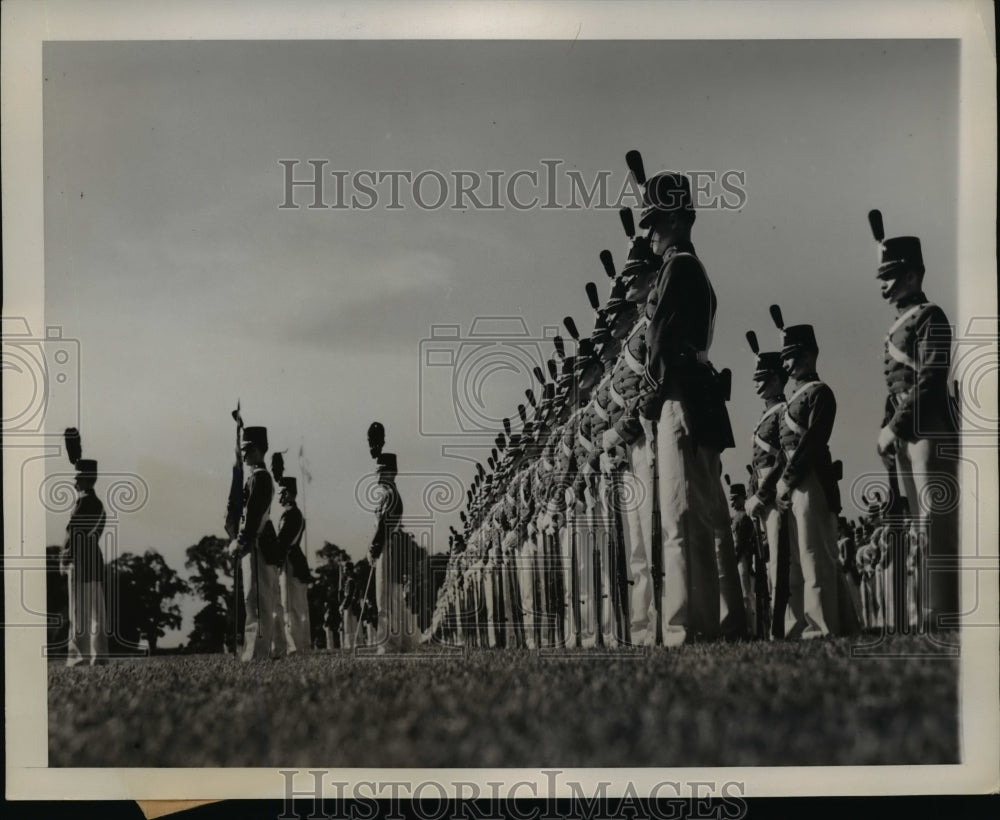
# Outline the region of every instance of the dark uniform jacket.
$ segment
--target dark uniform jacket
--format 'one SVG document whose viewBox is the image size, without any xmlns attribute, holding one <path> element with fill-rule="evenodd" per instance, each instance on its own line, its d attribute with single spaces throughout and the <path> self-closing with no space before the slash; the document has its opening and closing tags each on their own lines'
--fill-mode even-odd
<svg viewBox="0 0 1000 820">
<path fill-rule="evenodd" d="M 639 414 L 645 402 L 652 399 L 653 394 L 644 378 L 648 355 L 648 339 L 651 321 L 656 309 L 658 297 L 654 289 L 649 295 L 642 313 L 623 344 L 621 353 L 614 364 L 609 392 L 611 400 L 609 407 L 609 423 L 626 444 L 631 444 L 643 435 Z"/>
<path fill-rule="evenodd" d="M 783 396 L 780 401 L 765 410 L 758 421 L 753 434 L 752 469 L 749 484 L 749 491 L 765 505 L 773 505 L 775 500 L 775 489 L 785 463 L 785 455 L 783 451 L 780 436 L 780 420 L 785 408 L 785 402 Z"/>
<path fill-rule="evenodd" d="M 107 520 L 103 504 L 91 489 L 81 493 L 76 502 L 67 527 L 67 535 L 61 555 L 61 564 L 65 567 L 72 567 L 77 578 L 84 582 L 92 582 L 103 581 L 104 563 L 102 552 L 100 548 L 100 539 Z"/>
<path fill-rule="evenodd" d="M 652 297 L 655 303 L 647 334 L 647 360 L 645 377 L 650 388 L 655 391 L 658 400 L 644 403 L 644 417 L 657 420 L 663 401 L 669 398 L 683 401 L 689 410 L 692 436 L 698 444 L 720 450 L 734 446 L 733 435 L 720 384 L 707 358 L 717 306 L 717 298 L 705 271 L 690 242 L 682 242 L 668 249 Z"/>
<path fill-rule="evenodd" d="M 797 488 L 811 471 L 815 471 L 824 489 L 831 512 L 838 513 L 841 509 L 837 484 L 832 474 L 832 459 L 828 444 L 833 428 L 836 415 L 836 401 L 832 391 L 814 372 L 795 385 L 781 416 L 780 431 L 781 446 L 786 455 L 786 463 L 781 477 L 790 488 Z"/>
<path fill-rule="evenodd" d="M 951 327 L 942 309 L 928 301 L 922 291 L 898 306 L 898 315 L 885 339 L 885 375 L 889 394 L 883 426 L 887 426 L 901 439 L 912 442 L 929 435 L 955 432 L 956 424 L 950 405 L 948 382 L 951 359 Z"/>
<path fill-rule="evenodd" d="M 244 484 L 243 497 L 244 511 L 238 538 L 243 554 L 257 546 L 265 516 L 269 513 L 273 497 L 274 487 L 272 477 L 263 465 L 254 468 Z"/>
<path fill-rule="evenodd" d="M 301 543 L 305 528 L 305 521 L 300 509 L 294 503 L 282 512 L 277 535 L 279 550 L 289 563 L 292 576 L 303 583 L 308 583 L 311 579 L 306 558 L 301 548 Z"/>
</svg>

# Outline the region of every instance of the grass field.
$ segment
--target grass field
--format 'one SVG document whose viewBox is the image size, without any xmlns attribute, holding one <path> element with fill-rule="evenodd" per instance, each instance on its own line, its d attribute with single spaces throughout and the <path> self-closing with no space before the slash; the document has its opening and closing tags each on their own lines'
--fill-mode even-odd
<svg viewBox="0 0 1000 820">
<path fill-rule="evenodd" d="M 586 767 L 901 764 L 958 762 L 958 659 L 930 652 L 922 639 L 896 637 L 881 647 L 894 657 L 852 658 L 850 642 L 841 638 L 812 642 L 691 646 L 639 656 L 600 656 L 583 651 L 561 658 L 541 657 L 537 653 L 473 651 L 450 658 L 423 652 L 409 659 L 362 658 L 334 652 L 240 666 L 231 656 L 184 656 L 116 661 L 105 667 L 68 669 L 52 662 L 49 669 L 50 766 L 433 767 Z"/>
</svg>

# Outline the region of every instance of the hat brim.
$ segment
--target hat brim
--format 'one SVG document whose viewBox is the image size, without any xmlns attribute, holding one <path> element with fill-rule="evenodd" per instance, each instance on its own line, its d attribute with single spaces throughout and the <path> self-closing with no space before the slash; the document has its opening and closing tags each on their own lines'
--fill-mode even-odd
<svg viewBox="0 0 1000 820">
<path fill-rule="evenodd" d="M 613 301 L 609 301 L 605 308 L 606 312 L 610 315 L 615 316 L 624 311 L 635 307 L 636 303 L 630 302 L 625 299 L 617 299 Z"/>
<path fill-rule="evenodd" d="M 752 376 L 754 380 L 761 380 L 775 376 L 780 376 L 784 374 L 784 370 L 754 370 Z"/>
</svg>

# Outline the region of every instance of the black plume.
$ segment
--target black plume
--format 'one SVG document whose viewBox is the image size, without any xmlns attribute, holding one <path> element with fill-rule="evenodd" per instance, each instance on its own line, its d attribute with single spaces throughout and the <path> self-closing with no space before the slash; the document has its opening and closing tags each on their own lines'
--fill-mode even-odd
<svg viewBox="0 0 1000 820">
<path fill-rule="evenodd" d="M 750 464 L 747 464 L 746 467 L 748 474 L 752 476 L 753 473 L 752 468 Z"/>
<path fill-rule="evenodd" d="M 724 479 L 727 486 L 731 486 L 731 482 L 729 474 L 728 473 L 724 475 Z"/>
<path fill-rule="evenodd" d="M 608 250 L 603 250 L 600 254 L 600 260 L 608 277 L 614 279 L 616 275 L 611 252 Z"/>
<path fill-rule="evenodd" d="M 496 460 L 497 452 L 498 452 L 496 448 L 491 448 L 491 456 L 493 457 L 494 461 Z"/>
<path fill-rule="evenodd" d="M 564 341 L 561 336 L 557 335 L 553 338 L 553 342 L 557 353 L 561 359 L 565 359 L 565 348 Z"/>
<path fill-rule="evenodd" d="M 533 369 L 533 373 L 540 384 L 544 385 L 545 379 L 543 372 L 540 367 L 536 365 Z"/>
<path fill-rule="evenodd" d="M 646 181 L 646 177 L 642 158 L 640 152 L 636 150 L 629 150 L 626 155 L 626 163 L 636 180 L 640 185 L 644 185 Z"/>
<path fill-rule="evenodd" d="M 548 369 L 551 379 L 554 381 L 558 380 L 558 369 L 553 359 L 549 359 L 547 362 Z"/>
<path fill-rule="evenodd" d="M 538 406 L 534 392 L 529 387 L 525 392 L 527 398 L 532 407 Z"/>
<path fill-rule="evenodd" d="M 635 237 L 635 227 L 634 218 L 630 207 L 622 207 L 619 212 L 621 221 L 626 235 L 631 239 Z"/>
<path fill-rule="evenodd" d="M 506 446 L 506 440 L 503 434 L 499 434 L 495 440 L 496 447 L 502 452 Z"/>
<path fill-rule="evenodd" d="M 879 210 L 874 209 L 868 212 L 868 218 L 874 238 L 878 243 L 884 239 L 885 233 L 882 214 Z"/>
<path fill-rule="evenodd" d="M 80 434 L 77 428 L 67 428 L 64 433 L 64 437 L 68 459 L 73 466 L 82 458 L 82 443 Z"/>
<path fill-rule="evenodd" d="M 563 321 L 566 328 L 572 338 L 578 341 L 580 336 L 574 320 L 570 316 L 566 316 Z"/>
<path fill-rule="evenodd" d="M 511 426 L 510 419 L 505 417 L 503 420 L 503 424 L 504 430 L 506 435 L 509 436 L 511 431 Z"/>
<path fill-rule="evenodd" d="M 525 405 L 519 404 L 517 408 L 520 418 L 523 424 L 525 422 L 527 417 Z M 534 405 L 534 402 L 531 403 Z M 533 393 L 532 396 L 533 399 Z"/>
<path fill-rule="evenodd" d="M 492 455 L 488 457 L 487 462 L 489 467 L 491 471 L 495 470 L 495 460 L 493 456 Z"/>
<path fill-rule="evenodd" d="M 591 305 L 593 310 L 597 311 L 599 309 L 600 303 L 596 286 L 593 282 L 588 282 L 586 285 L 586 290 L 589 302 Z"/>
<path fill-rule="evenodd" d="M 780 330 L 784 330 L 785 325 L 780 307 L 776 304 L 772 304 L 769 309 L 770 314 L 776 326 Z"/>
<path fill-rule="evenodd" d="M 545 391 L 544 395 L 545 399 L 551 401 L 555 396 L 555 383 L 550 382 L 545 385 Z"/>
<path fill-rule="evenodd" d="M 751 350 L 755 355 L 758 354 L 760 349 L 757 337 L 754 331 L 747 331 L 746 338 L 749 346 Z"/>
</svg>

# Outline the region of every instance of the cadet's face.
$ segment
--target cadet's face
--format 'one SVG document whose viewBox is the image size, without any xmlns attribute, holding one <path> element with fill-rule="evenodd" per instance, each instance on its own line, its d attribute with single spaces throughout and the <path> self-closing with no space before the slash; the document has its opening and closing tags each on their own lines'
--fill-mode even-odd
<svg viewBox="0 0 1000 820">
<path fill-rule="evenodd" d="M 668 222 L 662 218 L 650 226 L 648 236 L 652 252 L 657 255 L 663 255 L 667 248 L 667 236 Z"/>
<path fill-rule="evenodd" d="M 263 459 L 260 449 L 257 445 L 249 444 L 242 447 L 243 459 L 244 464 L 255 465 L 261 463 Z"/>
<path fill-rule="evenodd" d="M 646 301 L 652 288 L 656 281 L 656 274 L 659 272 L 654 269 L 650 269 L 642 272 L 633 277 L 630 282 L 626 292 L 626 300 L 630 302 L 641 303 Z"/>
<path fill-rule="evenodd" d="M 919 291 L 921 285 L 918 272 L 911 270 L 907 270 L 892 279 L 880 279 L 880 292 L 883 299 L 895 304 Z"/>
<path fill-rule="evenodd" d="M 619 311 L 612 326 L 612 336 L 620 341 L 626 338 L 636 320 L 638 308 L 634 303 L 628 303 L 628 305 Z"/>
<path fill-rule="evenodd" d="M 77 490 L 84 491 L 92 489 L 96 483 L 95 479 L 81 474 L 77 474 L 74 479 L 74 484 Z"/>
<path fill-rule="evenodd" d="M 761 398 L 766 400 L 777 397 L 781 393 L 782 387 L 781 381 L 776 374 L 769 374 L 763 377 L 754 377 L 754 386 L 756 394 Z"/>
<path fill-rule="evenodd" d="M 797 378 L 804 375 L 808 372 L 813 369 L 813 365 L 814 357 L 806 350 L 800 348 L 792 355 L 782 357 L 782 365 L 791 378 Z"/>
</svg>

